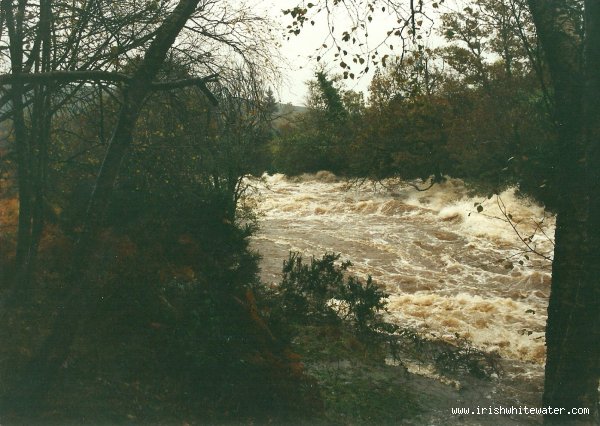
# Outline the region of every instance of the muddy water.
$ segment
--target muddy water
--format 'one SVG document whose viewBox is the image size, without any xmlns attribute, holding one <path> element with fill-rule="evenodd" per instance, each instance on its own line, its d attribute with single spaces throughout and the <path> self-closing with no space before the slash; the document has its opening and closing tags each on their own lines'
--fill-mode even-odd
<svg viewBox="0 0 600 426">
<path fill-rule="evenodd" d="M 551 257 L 555 220 L 542 207 L 518 196 L 513 188 L 493 198 L 470 195 L 463 181 L 452 179 L 425 192 L 420 192 L 405 183 L 388 181 L 384 186 L 366 182 L 359 186 L 351 186 L 327 172 L 320 173 L 289 179 L 282 175 L 264 176 L 262 181 L 253 181 L 256 191 L 251 200 L 258 210 L 260 230 L 252 244 L 263 254 L 262 277 L 265 282 L 278 282 L 282 262 L 290 250 L 319 257 L 326 251 L 339 253 L 353 262 L 353 273 L 364 276 L 370 274 L 389 294 L 389 319 L 401 325 L 415 327 L 424 334 L 451 340 L 458 336 L 468 339 L 476 346 L 487 351 L 496 351 L 504 358 L 541 366 L 544 361 L 544 330 L 551 277 L 549 261 L 523 251 L 525 247 L 502 212 L 502 207 L 521 236 L 530 238 L 529 246 Z M 482 211 L 478 212 L 476 203 L 481 203 Z"/>
</svg>

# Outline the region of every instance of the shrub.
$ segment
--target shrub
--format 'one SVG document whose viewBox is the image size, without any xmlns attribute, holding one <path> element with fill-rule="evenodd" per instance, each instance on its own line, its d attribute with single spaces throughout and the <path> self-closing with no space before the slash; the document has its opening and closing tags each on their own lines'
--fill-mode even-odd
<svg viewBox="0 0 600 426">
<path fill-rule="evenodd" d="M 279 303 L 277 308 L 284 317 L 302 323 L 320 322 L 324 320 L 335 322 L 342 320 L 348 320 L 359 334 L 396 331 L 394 326 L 382 321 L 380 312 L 385 311 L 387 294 L 377 287 L 369 276 L 365 284 L 357 277 L 347 276 L 347 271 L 351 264 L 350 260 L 336 264 L 340 258 L 340 254 L 327 253 L 320 259 L 311 258 L 309 265 L 303 261 L 302 256 L 297 253 L 290 253 L 289 258 L 283 263 L 283 276 L 279 289 Z"/>
<path fill-rule="evenodd" d="M 377 287 L 373 282 L 371 276 L 368 276 L 366 283 L 364 285 L 357 277 L 348 277 L 346 283 L 340 290 L 340 299 L 347 304 L 346 317 L 352 321 L 357 330 L 361 332 L 367 332 L 373 330 L 383 330 L 383 324 L 380 320 L 379 312 L 385 310 L 387 294 Z"/>
</svg>

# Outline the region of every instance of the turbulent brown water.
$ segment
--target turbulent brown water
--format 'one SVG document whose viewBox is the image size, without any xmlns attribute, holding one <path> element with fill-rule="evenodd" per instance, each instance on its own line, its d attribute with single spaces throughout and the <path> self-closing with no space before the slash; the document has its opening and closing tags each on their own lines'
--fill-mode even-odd
<svg viewBox="0 0 600 426">
<path fill-rule="evenodd" d="M 551 277 L 550 262 L 531 253 L 525 256 L 525 247 L 499 206 L 503 205 L 522 237 L 530 237 L 530 246 L 551 257 L 555 218 L 544 211 L 543 207 L 517 195 L 513 188 L 491 198 L 470 195 L 462 180 L 451 179 L 422 193 L 405 183 L 389 181 L 378 185 L 368 182 L 353 186 L 327 172 L 320 173 L 287 179 L 284 175 L 263 176 L 262 180 L 253 181 L 256 191 L 251 200 L 259 212 L 260 229 L 252 244 L 263 256 L 262 277 L 265 282 L 278 282 L 283 260 L 290 250 L 319 257 L 326 252 L 336 252 L 353 262 L 352 272 L 360 276 L 372 275 L 375 281 L 389 293 L 389 319 L 401 325 L 414 327 L 425 335 L 451 340 L 459 336 L 468 340 L 478 348 L 499 353 L 503 358 L 538 367 L 522 370 L 522 374 L 540 374 L 545 355 L 544 330 Z M 478 212 L 476 203 L 480 203 L 484 211 Z"/>
</svg>

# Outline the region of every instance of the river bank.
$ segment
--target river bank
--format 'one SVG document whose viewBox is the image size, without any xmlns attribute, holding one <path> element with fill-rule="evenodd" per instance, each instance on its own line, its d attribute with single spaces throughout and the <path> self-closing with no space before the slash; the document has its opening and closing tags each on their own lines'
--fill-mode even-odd
<svg viewBox="0 0 600 426">
<path fill-rule="evenodd" d="M 433 364 L 418 357 L 409 342 L 405 342 L 401 365 L 366 364 L 352 359 L 352 355 L 339 355 L 337 360 L 323 362 L 318 350 L 302 353 L 304 346 L 317 348 L 324 343 L 299 342 L 297 350 L 304 356 L 307 372 L 333 393 L 340 383 L 348 383 L 346 399 L 323 398 L 334 407 L 356 399 L 356 403 L 378 407 L 382 401 L 413 401 L 406 406 L 397 407 L 409 424 L 534 424 L 542 418 L 523 416 L 451 416 L 451 408 L 540 406 L 543 377 L 545 316 L 551 277 L 548 261 L 527 251 L 513 228 L 527 237 L 537 252 L 551 256 L 554 219 L 542 207 L 519 195 L 514 187 L 490 198 L 474 195 L 463 181 L 451 179 L 427 192 L 419 192 L 406 183 L 389 181 L 379 185 L 370 182 L 354 185 L 326 172 L 293 178 L 277 175 L 252 182 L 255 192 L 250 201 L 258 211 L 260 229 L 253 239 L 253 247 L 263 256 L 261 277 L 269 285 L 278 281 L 282 261 L 291 250 L 318 257 L 325 252 L 334 252 L 353 262 L 352 273 L 364 278 L 369 274 L 390 295 L 387 319 L 402 328 L 413 330 L 430 352 L 439 353 L 440 345 L 455 346 L 466 342 L 475 350 L 497 357 L 498 372 L 483 380 L 464 372 L 440 375 Z M 377 398 L 359 397 L 370 389 L 383 391 Z M 349 423 L 369 423 L 368 419 L 355 419 Z M 379 418 L 387 423 L 391 418 Z"/>
</svg>

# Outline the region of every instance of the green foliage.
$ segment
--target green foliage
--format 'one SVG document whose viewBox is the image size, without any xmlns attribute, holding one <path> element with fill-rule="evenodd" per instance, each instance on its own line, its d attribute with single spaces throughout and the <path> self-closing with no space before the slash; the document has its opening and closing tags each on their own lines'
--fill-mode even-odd
<svg viewBox="0 0 600 426">
<path fill-rule="evenodd" d="M 488 353 L 473 347 L 470 342 L 456 334 L 456 340 L 449 342 L 445 340 L 439 340 L 424 336 L 416 330 L 411 328 L 402 328 L 396 333 L 397 339 L 397 347 L 401 353 L 398 358 L 405 357 L 426 364 L 432 365 L 440 375 L 448 377 L 461 378 L 465 373 L 474 377 L 487 380 L 502 373 L 499 363 L 499 355 L 495 352 Z"/>
<path fill-rule="evenodd" d="M 309 82 L 309 96 L 307 100 L 308 111 L 293 121 L 291 125 L 281 130 L 280 134 L 273 146 L 272 152 L 274 169 L 279 172 L 294 175 L 306 172 L 316 172 L 320 170 L 328 170 L 338 174 L 346 171 L 348 162 L 350 145 L 354 125 L 359 118 L 364 106 L 363 98 L 354 92 L 342 90 L 339 86 L 339 79 L 330 77 L 321 71 L 316 73 L 316 79 Z"/>
<path fill-rule="evenodd" d="M 275 170 L 289 174 L 297 174 L 327 169 L 339 175 L 375 178 L 398 177 L 409 180 L 433 178 L 440 182 L 447 175 L 464 179 L 482 188 L 499 188 L 513 184 L 552 208 L 556 205 L 554 173 L 556 162 L 556 129 L 552 118 L 547 70 L 541 57 L 532 21 L 527 8 L 518 3 L 477 0 L 460 11 L 442 15 L 440 32 L 448 44 L 435 50 L 421 46 L 398 57 L 390 57 L 376 70 L 369 89 L 367 106 L 350 91 L 344 90 L 340 79 L 329 77 L 321 71 L 309 85 L 308 112 L 282 133 L 273 146 Z"/>
<path fill-rule="evenodd" d="M 382 321 L 381 312 L 385 311 L 387 294 L 377 287 L 369 276 L 365 284 L 355 276 L 347 276 L 347 271 L 351 264 L 348 260 L 337 265 L 341 254 L 326 253 L 321 259 L 312 258 L 309 264 L 305 263 L 299 253 L 290 253 L 288 260 L 284 261 L 282 272 L 283 276 L 278 291 L 278 307 L 281 315 L 302 323 L 309 323 L 327 321 L 335 323 L 341 319 L 349 322 L 359 334 L 371 334 L 388 330 L 387 324 Z"/>
<path fill-rule="evenodd" d="M 437 354 L 435 358 L 435 364 L 438 370 L 443 373 L 456 373 L 462 370 L 477 378 L 484 379 L 489 379 L 492 375 L 500 373 L 497 361 L 497 357 L 492 354 L 488 354 L 469 345 L 464 345 L 457 348 L 444 350 Z"/>
<path fill-rule="evenodd" d="M 428 92 L 433 89 L 432 83 L 423 81 L 421 66 L 416 60 L 402 68 L 398 63 L 396 68 L 387 75 L 379 75 L 374 78 L 371 88 L 374 98 L 380 103 L 371 107 L 364 116 L 364 121 L 356 132 L 360 139 L 356 139 L 352 146 L 352 151 L 349 167 L 353 174 L 366 175 L 377 179 L 392 176 L 398 176 L 406 179 L 427 178 L 432 175 L 438 176 L 449 169 L 447 144 L 448 134 L 445 123 L 447 119 L 448 102 L 442 97 Z"/>
<path fill-rule="evenodd" d="M 526 76 L 539 60 L 536 52 L 532 50 L 536 45 L 535 33 L 533 29 L 533 23 L 526 7 L 518 2 L 487 0 L 475 0 L 461 11 L 443 14 L 441 34 L 450 44 L 444 51 L 444 55 L 449 63 L 467 83 L 479 86 L 488 86 L 493 83 L 492 79 L 503 79 Z"/>
<path fill-rule="evenodd" d="M 340 258 L 340 254 L 326 253 L 321 260 L 311 259 L 309 264 L 303 263 L 302 257 L 297 253 L 290 253 L 288 260 L 284 261 L 282 272 L 282 280 L 280 284 L 281 304 L 283 310 L 293 318 L 306 319 L 336 318 L 334 309 L 328 306 L 328 301 L 338 295 L 338 291 L 344 286 L 344 273 L 352 263 L 344 262 L 338 266 L 334 264 Z"/>
<path fill-rule="evenodd" d="M 221 107 L 214 109 L 195 88 L 163 92 L 148 98 L 138 120 L 133 143 L 122 164 L 101 224 L 92 262 L 86 267 L 89 285 L 101 296 L 83 320 L 88 335 L 82 335 L 72 353 L 78 364 L 60 372 L 65 384 L 57 385 L 57 395 L 74 392 L 73 405 L 81 405 L 110 390 L 103 385 L 109 382 L 128 389 L 118 410 L 126 410 L 119 423 L 133 412 L 144 423 L 162 423 L 166 418 L 148 418 L 139 406 L 161 412 L 168 404 L 181 407 L 194 419 L 213 421 L 267 422 L 298 414 L 304 402 L 302 368 L 293 370 L 278 336 L 263 325 L 250 289 L 258 284 L 258 255 L 249 249 L 249 237 L 255 228 L 252 215 L 240 208 L 244 175 L 264 172 L 267 145 L 273 135 L 271 123 L 274 100 L 256 79 L 241 75 L 227 86 L 213 89 Z M 73 110 L 56 115 L 48 174 L 48 198 L 57 225 L 47 230 L 40 257 L 41 282 L 34 306 L 41 313 L 25 322 L 28 332 L 27 350 L 31 353 L 49 331 L 39 318 L 55 317 L 52 307 L 64 304 L 64 279 L 71 262 L 72 241 L 79 235 L 98 168 L 106 150 L 106 129 L 111 129 L 119 108 L 117 101 L 86 87 L 79 92 L 79 104 Z M 165 79 L 176 80 L 190 76 L 183 67 L 171 64 L 163 69 Z M 24 363 L 19 345 L 5 349 L 12 354 L 2 359 Z M 136 384 L 154 389 L 137 393 Z M 7 369 L 8 361 L 2 364 L 2 378 Z"/>
<path fill-rule="evenodd" d="M 339 125 L 343 125 L 348 115 L 348 113 L 342 101 L 342 97 L 339 90 L 334 87 L 332 79 L 331 81 L 324 72 L 321 71 L 316 73 L 317 82 L 319 93 L 323 103 L 323 109 L 325 109 L 327 121 Z"/>
<path fill-rule="evenodd" d="M 339 313 L 343 313 L 343 317 L 352 321 L 356 329 L 361 332 L 367 332 L 373 329 L 377 329 L 381 328 L 383 323 L 379 317 L 379 312 L 384 311 L 387 303 L 384 299 L 388 296 L 373 283 L 371 276 L 369 276 L 364 284 L 357 278 L 352 276 L 347 278 L 346 284 L 340 290 L 339 300 L 344 304 Z"/>
<path fill-rule="evenodd" d="M 291 175 L 297 175 L 308 172 L 316 172 L 322 170 L 330 170 L 334 169 L 331 156 L 329 154 L 329 147 L 326 140 L 322 138 L 318 130 L 312 127 L 307 121 L 308 117 L 304 116 L 295 123 L 295 127 L 291 128 L 283 129 L 280 136 L 275 140 L 272 146 L 273 170 Z"/>
</svg>

